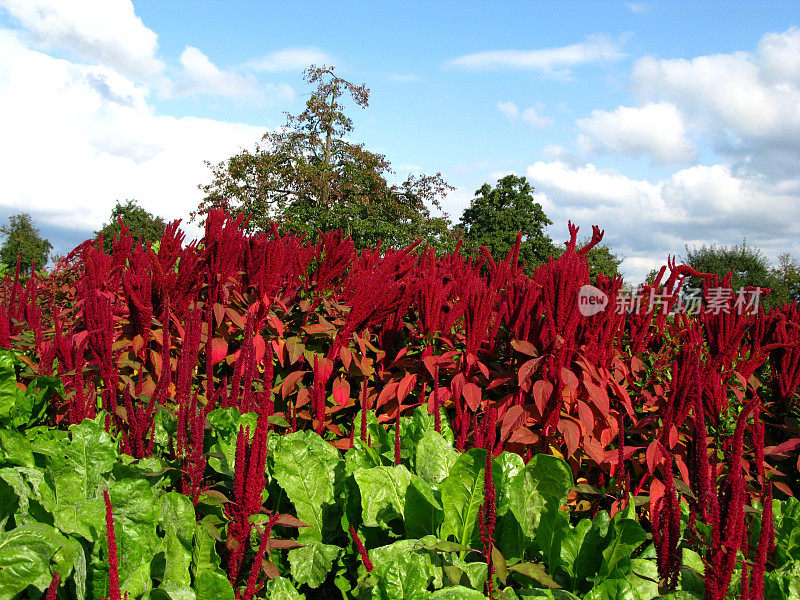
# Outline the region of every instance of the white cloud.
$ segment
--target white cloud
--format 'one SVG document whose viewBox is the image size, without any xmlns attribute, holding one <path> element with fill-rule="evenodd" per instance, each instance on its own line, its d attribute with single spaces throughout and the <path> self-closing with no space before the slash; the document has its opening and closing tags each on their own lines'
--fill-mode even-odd
<svg viewBox="0 0 800 600">
<path fill-rule="evenodd" d="M 180 62 L 183 68 L 182 77 L 171 87 L 171 94 L 177 96 L 195 94 L 201 94 L 244 99 L 263 100 L 267 97 L 282 101 L 291 101 L 294 97 L 294 90 L 286 84 L 273 84 L 261 85 L 252 74 L 241 75 L 232 71 L 224 71 L 220 69 L 201 51 L 197 47 L 186 46 L 180 57 Z"/>
<path fill-rule="evenodd" d="M 781 251 L 800 255 L 800 225 L 795 217 L 800 211 L 800 180 L 773 184 L 759 178 L 738 177 L 724 165 L 696 166 L 681 170 L 655 183 L 630 178 L 616 171 L 600 169 L 591 164 L 572 166 L 560 161 L 535 163 L 527 169 L 526 175 L 536 189 L 536 197 L 554 223 L 552 235 L 557 241 L 566 230 L 567 219 L 586 227 L 596 224 L 605 229 L 610 246 L 626 257 L 622 267 L 631 282 L 639 282 L 656 263 L 664 264 L 668 254 L 682 253 L 686 243 L 714 243 L 728 245 L 739 243 L 745 236 L 749 244 L 762 249 L 774 260 Z"/>
<path fill-rule="evenodd" d="M 520 70 L 532 70 L 551 75 L 569 76 L 570 68 L 596 62 L 605 62 L 618 59 L 624 56 L 620 49 L 620 43 L 605 36 L 589 36 L 586 41 L 566 46 L 533 50 L 497 50 L 480 52 L 459 57 L 448 61 L 447 65 L 473 70 L 515 69 Z"/>
<path fill-rule="evenodd" d="M 650 9 L 650 5 L 646 3 L 640 2 L 632 2 L 627 4 L 627 6 L 633 13 L 641 15 L 642 14 L 646 14 Z"/>
<path fill-rule="evenodd" d="M 153 82 L 161 76 L 165 68 L 163 61 L 158 57 L 158 36 L 135 15 L 131 0 L 0 0 L 0 6 L 21 23 L 37 42 L 48 48 L 54 47 L 65 48 L 88 60 L 109 66 L 134 80 Z"/>
<path fill-rule="evenodd" d="M 14 33 L 0 29 L 0 130 L 10 143 L 0 145 L 0 177 L 5 185 L 0 204 L 10 209 L 29 211 L 41 222 L 55 226 L 91 230 L 96 229 L 106 220 L 117 199 L 137 198 L 144 208 L 167 219 L 182 218 L 197 206 L 202 196 L 196 185 L 209 180 L 209 172 L 202 161 L 217 162 L 254 143 L 264 133 L 260 127 L 189 117 L 177 118 L 157 114 L 147 101 L 148 90 L 107 67 L 74 64 L 27 48 Z"/>
<path fill-rule="evenodd" d="M 409 74 L 395 74 L 390 76 L 389 75 L 389 80 L 395 83 L 413 83 L 422 81 L 421 77 L 415 75 Z"/>
<path fill-rule="evenodd" d="M 517 106 L 514 102 L 498 102 L 497 107 L 500 112 L 507 118 L 510 120 L 516 120 L 519 116 L 519 110 Z"/>
<path fill-rule="evenodd" d="M 499 102 L 497 105 L 498 110 L 509 120 L 513 122 L 520 119 L 535 128 L 543 128 L 552 125 L 553 121 L 551 118 L 541 115 L 539 111 L 544 108 L 544 104 L 538 103 L 536 107 L 529 107 L 521 112 L 514 102 Z"/>
<path fill-rule="evenodd" d="M 633 72 L 633 84 L 645 96 L 659 98 L 674 104 L 686 118 L 688 126 L 706 134 L 712 141 L 717 152 L 734 161 L 736 168 L 783 176 L 796 172 L 800 166 L 800 109 L 800 29 L 792 28 L 783 33 L 770 33 L 762 37 L 756 53 L 740 52 L 696 57 L 690 60 L 644 58 L 638 61 Z"/>
<path fill-rule="evenodd" d="M 654 163 L 664 165 L 692 162 L 697 158 L 697 152 L 692 143 L 686 138 L 684 126 L 680 115 L 674 104 L 662 103 L 649 103 L 641 107 L 628 107 L 622 106 L 611 112 L 599 110 L 593 110 L 589 118 L 577 120 L 576 125 L 585 132 L 579 139 L 579 144 L 584 151 L 605 154 L 620 154 L 634 156 L 648 155 Z"/>
<path fill-rule="evenodd" d="M 287 71 L 301 71 L 313 64 L 319 66 L 324 64 L 330 66 L 334 63 L 334 59 L 331 55 L 319 48 L 311 46 L 284 49 L 273 52 L 261 58 L 246 63 L 246 67 L 254 71 L 272 72 Z"/>
</svg>

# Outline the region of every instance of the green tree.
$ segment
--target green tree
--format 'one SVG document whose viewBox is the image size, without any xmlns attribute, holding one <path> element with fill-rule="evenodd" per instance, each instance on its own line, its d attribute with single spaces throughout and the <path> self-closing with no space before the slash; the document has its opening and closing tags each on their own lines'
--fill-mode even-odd
<svg viewBox="0 0 800 600">
<path fill-rule="evenodd" d="M 780 282 L 769 262 L 760 249 L 748 246 L 744 240 L 741 245 L 726 246 L 704 245 L 699 248 L 690 249 L 685 245 L 686 255 L 684 262 L 702 273 L 714 273 L 721 279 L 731 272 L 731 286 L 735 290 L 750 286 L 777 290 Z M 763 306 L 768 307 L 781 304 L 786 300 L 779 294 L 771 294 L 764 299 Z M 684 288 L 702 288 L 702 281 L 695 277 L 687 277 Z"/>
<path fill-rule="evenodd" d="M 0 228 L 0 232 L 5 236 L 5 240 L 0 250 L 0 263 L 7 268 L 15 268 L 18 257 L 20 257 L 20 271 L 29 275 L 34 267 L 42 268 L 46 265 L 52 245 L 48 240 L 41 237 L 38 229 L 34 225 L 29 213 L 21 213 L 10 216 L 8 224 Z"/>
<path fill-rule="evenodd" d="M 160 240 L 165 228 L 165 222 L 159 217 L 153 215 L 140 206 L 136 200 L 127 199 L 124 204 L 117 201 L 115 206 L 112 210 L 109 222 L 103 226 L 100 230 L 95 232 L 96 236 L 103 235 L 103 248 L 106 253 L 111 253 L 114 236 L 121 232 L 120 218 L 133 237 L 144 242 L 154 242 Z"/>
<path fill-rule="evenodd" d="M 619 267 L 625 258 L 614 253 L 609 245 L 605 244 L 599 244 L 586 253 L 586 258 L 589 265 L 591 279 L 594 283 L 598 274 L 602 273 L 607 277 L 612 277 L 620 274 Z M 580 247 L 586 244 L 590 240 L 586 240 L 577 246 Z"/>
<path fill-rule="evenodd" d="M 552 223 L 545 214 L 540 204 L 535 202 L 533 196 L 533 188 L 524 177 L 509 175 L 499 180 L 494 188 L 486 184 L 476 191 L 469 207 L 463 211 L 460 222 L 465 241 L 472 250 L 476 250 L 481 246 L 486 246 L 495 257 L 505 257 L 515 244 L 518 233 L 522 232 L 523 236 L 520 251 L 520 260 L 527 262 L 527 268 L 531 269 L 547 260 L 548 255 L 558 253 L 551 239 L 543 230 Z"/>
<path fill-rule="evenodd" d="M 348 99 L 363 109 L 368 106 L 369 90 L 363 85 L 357 86 L 335 75 L 333 68 L 311 66 L 305 73 L 306 82 L 317 87 L 306 103 L 305 110 L 297 116 L 287 115 L 286 126 L 276 131 L 268 131 L 253 151 L 246 150 L 215 166 L 208 163 L 214 177 L 210 184 L 200 186 L 206 195 L 191 218 L 202 220 L 211 209 L 220 208 L 231 214 L 246 214 L 250 231 L 265 231 L 273 221 L 279 223 L 281 231 L 313 235 L 318 230 L 342 229 L 360 247 L 376 244 L 379 239 L 387 246 L 405 245 L 420 237 L 432 244 L 449 246 L 452 240 L 447 217 L 441 210 L 440 200 L 450 188 L 439 175 L 410 176 L 401 184 L 390 184 L 387 179 L 393 174 L 387 158 L 349 140 L 354 124 L 344 111 Z M 440 213 L 434 217 L 432 209 Z"/>
<path fill-rule="evenodd" d="M 772 271 L 774 279 L 774 287 L 771 296 L 776 304 L 781 304 L 794 301 L 800 301 L 800 263 L 791 257 L 789 253 L 781 253 L 778 258 L 778 265 Z"/>
</svg>

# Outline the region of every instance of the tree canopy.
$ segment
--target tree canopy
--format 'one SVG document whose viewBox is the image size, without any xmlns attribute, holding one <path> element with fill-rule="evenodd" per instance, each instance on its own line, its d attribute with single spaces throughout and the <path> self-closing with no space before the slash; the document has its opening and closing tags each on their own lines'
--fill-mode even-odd
<svg viewBox="0 0 800 600">
<path fill-rule="evenodd" d="M 489 184 L 485 184 L 475 192 L 475 196 L 462 214 L 460 222 L 467 245 L 473 249 L 485 246 L 496 256 L 503 257 L 513 248 L 518 232 L 522 232 L 523 236 L 520 248 L 520 260 L 527 262 L 529 269 L 546 261 L 551 254 L 556 254 L 557 250 L 550 237 L 545 234 L 544 229 L 552 223 L 545 214 L 540 204 L 535 202 L 533 196 L 533 188 L 523 176 L 507 175 L 499 180 L 493 189 Z"/>
<path fill-rule="evenodd" d="M 246 150 L 217 165 L 208 164 L 212 171 L 212 182 L 199 187 L 207 194 L 191 217 L 202 220 L 211 209 L 221 208 L 232 214 L 244 214 L 249 217 L 248 226 L 249 231 L 266 231 L 272 222 L 278 222 L 281 231 L 313 235 L 318 230 L 340 229 L 352 237 L 357 246 L 375 245 L 380 239 L 387 246 L 405 245 L 419 238 L 446 249 L 452 242 L 447 216 L 441 212 L 440 200 L 450 188 L 439 175 L 410 175 L 403 183 L 393 184 L 387 180 L 393 173 L 388 159 L 350 140 L 354 122 L 344 111 L 348 101 L 363 109 L 368 107 L 369 91 L 365 85 L 357 86 L 335 75 L 333 67 L 311 67 L 305 71 L 305 80 L 316 88 L 306 103 L 305 110 L 297 116 L 288 115 L 285 126 L 275 131 L 268 131 L 252 151 Z"/>
<path fill-rule="evenodd" d="M 100 230 L 95 232 L 96 236 L 103 235 L 103 248 L 106 253 L 111 252 L 114 236 L 121 231 L 120 219 L 129 230 L 132 236 L 144 242 L 154 242 L 160 240 L 165 228 L 165 222 L 159 217 L 153 215 L 140 206 L 136 200 L 128 199 L 123 203 L 117 202 L 111 213 L 110 220 Z"/>
<path fill-rule="evenodd" d="M 788 254 L 782 255 L 778 268 L 773 268 L 770 262 L 760 249 L 748 246 L 744 240 L 741 245 L 725 246 L 713 245 L 690 249 L 686 246 L 686 255 L 684 262 L 701 272 L 716 274 L 721 279 L 731 272 L 731 286 L 735 290 L 750 286 L 771 289 L 772 293 L 764 299 L 764 306 L 769 307 L 779 305 L 798 298 L 800 294 L 800 271 L 797 264 Z M 688 277 L 685 287 L 702 287 L 702 281 L 694 277 Z"/>
<path fill-rule="evenodd" d="M 38 229 L 34 225 L 32 218 L 29 213 L 20 213 L 11 216 L 5 226 L 0 227 L 0 232 L 6 237 L 0 249 L 0 263 L 7 268 L 15 267 L 19 256 L 21 273 L 30 274 L 35 267 L 42 268 L 47 264 L 52 245 L 48 240 L 41 237 Z"/>
</svg>

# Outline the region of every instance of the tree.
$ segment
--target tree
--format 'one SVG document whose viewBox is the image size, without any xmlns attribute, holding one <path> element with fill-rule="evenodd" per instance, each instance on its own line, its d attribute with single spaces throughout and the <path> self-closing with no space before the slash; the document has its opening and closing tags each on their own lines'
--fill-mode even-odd
<svg viewBox="0 0 800 600">
<path fill-rule="evenodd" d="M 385 157 L 348 140 L 354 124 L 344 112 L 346 98 L 362 109 L 368 107 L 369 91 L 364 85 L 357 86 L 335 75 L 333 67 L 311 67 L 304 72 L 306 82 L 317 86 L 306 103 L 305 110 L 297 116 L 287 115 L 286 125 L 278 131 L 268 131 L 252 152 L 246 150 L 215 166 L 205 163 L 212 169 L 213 181 L 199 187 L 207 194 L 191 218 L 202 220 L 211 209 L 220 208 L 232 214 L 246 214 L 249 218 L 248 227 L 251 232 L 267 230 L 274 220 L 284 232 L 313 235 L 318 230 L 342 229 L 359 247 L 375 245 L 380 238 L 388 246 L 405 245 L 420 237 L 433 244 L 450 244 L 451 238 L 446 215 L 432 216 L 431 209 L 441 210 L 440 199 L 450 188 L 439 175 L 409 176 L 402 184 L 391 184 L 386 180 L 393 172 Z"/>
<path fill-rule="evenodd" d="M 698 271 L 704 273 L 711 273 L 717 275 L 720 280 L 731 272 L 731 286 L 735 291 L 747 287 L 757 287 L 777 290 L 780 283 L 768 260 L 759 249 L 748 246 L 744 240 L 741 245 L 728 246 L 705 245 L 691 250 L 686 246 L 686 255 L 684 262 Z M 771 294 L 765 298 L 763 303 L 765 307 L 775 306 L 786 301 L 778 295 Z M 683 288 L 701 288 L 703 283 L 698 277 L 687 277 Z"/>
<path fill-rule="evenodd" d="M 800 301 L 800 264 L 787 253 L 781 253 L 778 258 L 778 265 L 772 271 L 774 279 L 774 286 L 771 299 L 777 304 L 782 304 L 795 301 Z"/>
<path fill-rule="evenodd" d="M 605 244 L 599 244 L 590 250 L 586 255 L 587 263 L 588 261 L 591 279 L 594 283 L 598 274 L 602 273 L 607 277 L 611 277 L 620 275 L 619 267 L 625 258 L 614 253 L 609 245 Z M 577 246 L 580 247 L 589 241 L 588 239 Z"/>
<path fill-rule="evenodd" d="M 124 204 L 117 201 L 115 206 L 112 210 L 110 220 L 100 230 L 95 232 L 96 236 L 103 235 L 103 248 L 106 253 L 111 253 L 114 236 L 121 232 L 120 218 L 128 229 L 133 237 L 143 242 L 154 242 L 160 240 L 166 225 L 162 219 L 150 213 L 140 206 L 136 200 L 127 199 Z"/>
<path fill-rule="evenodd" d="M 522 232 L 523 236 L 520 248 L 520 261 L 527 261 L 529 270 L 546 261 L 548 256 L 558 253 L 550 237 L 544 233 L 544 228 L 552 223 L 545 214 L 540 204 L 535 202 L 532 194 L 533 188 L 524 177 L 509 175 L 499 180 L 494 188 L 487 183 L 475 192 L 475 196 L 462 214 L 460 222 L 466 242 L 473 250 L 485 245 L 495 257 L 505 257 L 515 244 L 518 232 Z"/>
<path fill-rule="evenodd" d="M 46 265 L 52 245 L 48 240 L 41 237 L 38 230 L 34 225 L 29 213 L 20 213 L 10 217 L 7 225 L 0 227 L 0 231 L 5 236 L 5 240 L 0 250 L 0 263 L 7 268 L 15 268 L 19 255 L 21 273 L 30 274 L 35 267 L 41 268 Z"/>
</svg>

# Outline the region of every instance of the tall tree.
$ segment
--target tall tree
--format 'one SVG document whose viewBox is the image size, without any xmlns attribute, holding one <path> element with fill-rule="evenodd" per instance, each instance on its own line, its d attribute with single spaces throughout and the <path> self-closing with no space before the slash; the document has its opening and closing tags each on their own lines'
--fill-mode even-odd
<svg viewBox="0 0 800 600">
<path fill-rule="evenodd" d="M 744 240 L 741 245 L 726 246 L 704 245 L 699 248 L 690 249 L 685 245 L 686 255 L 684 262 L 701 272 L 715 274 L 721 279 L 731 271 L 732 276 L 731 284 L 734 291 L 749 286 L 777 290 L 780 283 L 768 260 L 760 249 L 748 246 Z M 763 302 L 764 306 L 768 307 L 783 303 L 786 299 L 780 294 L 770 294 Z M 702 281 L 694 277 L 688 277 L 685 283 L 686 288 L 702 288 Z"/>
<path fill-rule="evenodd" d="M 363 85 L 357 86 L 335 75 L 333 67 L 312 67 L 305 71 L 305 80 L 316 88 L 306 103 L 305 110 L 297 116 L 287 115 L 286 125 L 277 131 L 268 131 L 253 151 L 244 151 L 215 166 L 208 163 L 214 177 L 210 184 L 199 186 L 207 194 L 191 218 L 203 220 L 210 209 L 221 208 L 232 214 L 246 214 L 249 218 L 248 226 L 251 231 L 267 230 L 272 221 L 278 222 L 283 231 L 312 235 L 318 230 L 342 229 L 358 246 L 373 245 L 380 239 L 387 245 L 404 245 L 420 237 L 433 244 L 449 243 L 451 239 L 447 217 L 441 210 L 440 200 L 450 188 L 439 175 L 410 177 L 400 184 L 390 184 L 387 179 L 393 172 L 386 158 L 349 140 L 354 124 L 344 111 L 348 101 L 363 109 L 369 105 L 369 90 Z M 434 217 L 432 209 L 440 213 Z"/>
<path fill-rule="evenodd" d="M 475 192 L 475 196 L 462 214 L 460 222 L 465 240 L 473 250 L 485 245 L 495 256 L 504 257 L 513 248 L 518 233 L 522 232 L 523 236 L 520 251 L 520 260 L 527 262 L 529 269 L 546 261 L 548 256 L 558 252 L 551 239 L 543 230 L 552 223 L 545 214 L 540 204 L 535 202 L 533 196 L 533 188 L 523 176 L 507 175 L 498 181 L 494 188 L 487 183 Z"/>
<path fill-rule="evenodd" d="M 0 228 L 0 232 L 6 237 L 0 251 L 0 263 L 7 268 L 15 267 L 19 255 L 21 273 L 31 274 L 33 267 L 42 268 L 47 264 L 52 245 L 48 240 L 41 237 L 38 229 L 34 225 L 29 213 L 20 213 L 11 216 L 8 223 Z"/>
<path fill-rule="evenodd" d="M 160 240 L 165 228 L 165 222 L 159 217 L 153 215 L 140 206 L 136 200 L 127 199 L 124 204 L 117 201 L 115 206 L 112 210 L 109 222 L 102 227 L 95 235 L 102 235 L 104 251 L 111 252 L 114 236 L 121 232 L 120 218 L 133 237 L 144 242 L 154 242 Z"/>
</svg>

